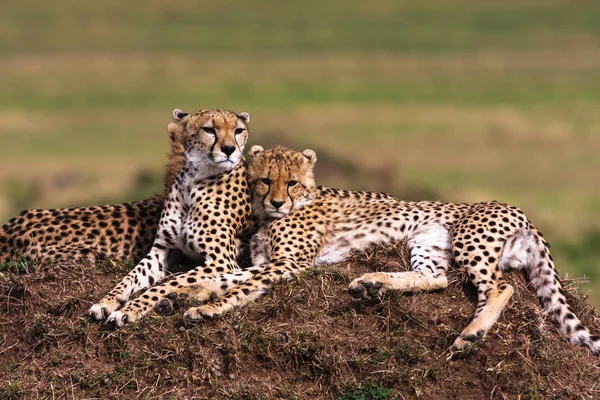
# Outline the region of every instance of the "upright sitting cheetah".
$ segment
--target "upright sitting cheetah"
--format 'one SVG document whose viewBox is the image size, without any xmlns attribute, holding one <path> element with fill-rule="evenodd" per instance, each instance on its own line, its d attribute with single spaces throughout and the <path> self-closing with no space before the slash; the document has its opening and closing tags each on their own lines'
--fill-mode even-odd
<svg viewBox="0 0 600 400">
<path fill-rule="evenodd" d="M 105 259 L 138 261 L 148 252 L 154 239 L 165 197 L 165 193 L 157 193 L 148 199 L 131 203 L 112 205 L 74 208 L 25 210 L 0 228 L 0 262 L 15 260 L 22 256 L 38 261 L 49 262 L 75 261 Z M 172 124 L 168 128 L 171 144 L 171 148 L 168 157 L 165 179 L 165 192 L 170 187 L 185 162 L 185 157 L 180 135 L 176 125 Z"/>
<path fill-rule="evenodd" d="M 246 177 L 246 163 L 242 155 L 248 136 L 249 115 L 245 113 L 236 114 L 220 110 L 203 110 L 191 116 L 180 110 L 175 110 L 172 115 L 181 132 L 186 159 L 185 166 L 171 187 L 160 220 L 156 237 L 148 254 L 114 289 L 89 311 L 90 315 L 97 320 L 107 317 L 107 324 L 119 326 L 136 320 L 153 307 L 160 294 L 164 294 L 167 289 L 157 286 L 129 303 L 122 310 L 117 311 L 133 293 L 153 285 L 165 276 L 170 249 L 179 249 L 200 265 L 189 273 L 179 276 L 188 286 L 194 283 L 193 274 L 199 271 L 208 276 L 235 271 L 237 267 L 237 252 L 236 239 L 250 232 L 252 219 L 250 193 Z"/>
<path fill-rule="evenodd" d="M 353 251 L 360 251 L 373 244 L 407 238 L 411 259 L 411 271 L 392 273 L 370 273 L 354 280 L 349 287 L 350 294 L 358 298 L 374 297 L 386 290 L 412 291 L 441 289 L 447 286 L 446 270 L 454 262 L 465 267 L 471 280 L 478 289 L 478 303 L 473 320 L 454 342 L 452 351 L 463 351 L 471 342 L 483 337 L 495 322 L 512 295 L 514 290 L 503 278 L 503 272 L 512 269 L 523 270 L 534 288 L 543 308 L 572 342 L 586 346 L 596 355 L 600 354 L 600 338 L 590 334 L 566 303 L 565 296 L 547 244 L 540 233 L 518 208 L 494 201 L 471 204 L 456 204 L 424 201 L 418 202 L 405 202 L 383 193 L 357 192 L 315 186 L 312 169 L 317 157 L 311 149 L 299 153 L 282 148 L 264 151 L 261 146 L 253 146 L 247 178 L 252 190 L 254 212 L 264 224 L 252 240 L 253 268 L 202 281 L 195 293 L 186 292 L 201 300 L 216 299 L 185 314 L 189 318 L 212 317 L 249 302 L 265 293 L 276 280 L 290 278 L 300 270 L 324 263 L 335 263 L 344 260 Z"/>
</svg>

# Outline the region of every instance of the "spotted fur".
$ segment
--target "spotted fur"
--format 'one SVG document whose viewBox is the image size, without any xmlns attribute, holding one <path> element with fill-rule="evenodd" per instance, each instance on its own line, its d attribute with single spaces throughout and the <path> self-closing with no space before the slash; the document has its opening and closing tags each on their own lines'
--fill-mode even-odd
<svg viewBox="0 0 600 400">
<path fill-rule="evenodd" d="M 0 263 L 25 257 L 36 261 L 53 263 L 61 262 L 95 261 L 101 259 L 108 259 L 137 262 L 148 252 L 154 239 L 165 198 L 165 193 L 156 193 L 149 199 L 125 204 L 72 208 L 25 210 L 0 228 Z M 165 192 L 170 187 L 185 162 L 185 158 L 180 134 L 175 124 L 171 124 L 168 130 L 171 146 L 168 156 L 165 178 Z"/>
<path fill-rule="evenodd" d="M 90 315 L 98 321 L 107 317 L 107 325 L 119 326 L 138 319 L 153 308 L 167 289 L 161 285 L 156 286 L 129 303 L 125 304 L 131 294 L 151 286 L 163 278 L 169 263 L 169 255 L 172 250 L 180 250 L 199 266 L 187 273 L 177 277 L 178 285 L 189 286 L 195 283 L 194 275 L 201 273 L 208 277 L 237 270 L 237 248 L 236 239 L 245 235 L 251 230 L 251 202 L 246 176 L 246 164 L 242 154 L 248 137 L 249 114 L 245 113 L 237 114 L 221 110 L 203 110 L 191 116 L 180 110 L 175 110 L 172 116 L 181 132 L 186 161 L 185 165 L 172 186 L 165 202 L 154 243 L 145 258 L 106 296 L 89 310 Z"/>
<path fill-rule="evenodd" d="M 195 293 L 185 293 L 202 300 L 215 299 L 185 313 L 188 318 L 212 317 L 252 301 L 268 291 L 274 281 L 291 278 L 300 271 L 324 263 L 334 263 L 345 259 L 354 251 L 360 251 L 372 245 L 407 239 L 411 257 L 411 271 L 390 273 L 369 273 L 351 282 L 348 292 L 358 298 L 376 297 L 386 290 L 413 291 L 444 289 L 448 284 L 446 274 L 448 267 L 454 263 L 465 268 L 478 291 L 478 302 L 473 319 L 456 340 L 452 348 L 453 353 L 468 350 L 471 342 L 482 339 L 498 318 L 515 290 L 503 278 L 504 271 L 516 269 L 524 271 L 535 290 L 545 312 L 574 343 L 584 345 L 595 354 L 600 354 L 600 338 L 592 335 L 570 309 L 546 242 L 541 234 L 518 208 L 495 201 L 472 204 L 431 202 L 405 202 L 383 193 L 358 192 L 320 187 L 315 187 L 311 170 L 317 156 L 310 149 L 300 153 L 282 148 L 264 151 L 259 145 L 252 149 L 248 178 L 254 198 L 254 211 L 264 224 L 253 239 L 252 254 L 254 267 L 204 280 Z"/>
</svg>

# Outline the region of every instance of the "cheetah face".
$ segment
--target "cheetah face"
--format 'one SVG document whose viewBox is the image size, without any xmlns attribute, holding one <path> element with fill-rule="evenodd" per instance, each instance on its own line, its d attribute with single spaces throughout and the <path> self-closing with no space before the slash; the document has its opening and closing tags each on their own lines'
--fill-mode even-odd
<svg viewBox="0 0 600 400">
<path fill-rule="evenodd" d="M 248 180 L 252 191 L 253 211 L 260 219 L 280 218 L 312 202 L 316 196 L 316 190 L 313 172 L 313 168 L 317 158 L 314 151 L 307 149 L 301 153 L 281 147 L 265 150 L 260 146 L 253 146 L 250 151 L 250 160 L 248 172 Z"/>
<path fill-rule="evenodd" d="M 247 112 L 237 114 L 227 111 L 214 109 L 202 110 L 192 116 L 176 108 L 173 112 L 173 119 L 180 129 L 187 160 L 198 168 L 216 172 L 222 172 L 231 170 L 238 165 L 242 158 L 244 147 L 248 138 L 248 126 L 250 118 Z"/>
</svg>

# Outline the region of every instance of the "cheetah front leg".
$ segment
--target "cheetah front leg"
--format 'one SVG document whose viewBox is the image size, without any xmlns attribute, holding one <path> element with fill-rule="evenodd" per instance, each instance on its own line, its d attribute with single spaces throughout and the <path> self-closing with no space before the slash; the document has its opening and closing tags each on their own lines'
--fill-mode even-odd
<svg viewBox="0 0 600 400">
<path fill-rule="evenodd" d="M 183 297 L 188 297 L 198 301 L 205 302 L 223 295 L 229 289 L 251 279 L 254 276 L 262 272 L 269 262 L 271 252 L 269 238 L 265 227 L 254 234 L 250 241 L 251 255 L 253 266 L 236 272 L 225 273 L 219 276 L 206 275 L 204 271 L 192 272 L 180 277 L 175 278 L 165 284 L 168 295 L 163 297 L 154 308 L 157 313 L 168 316 L 180 304 Z M 197 309 L 191 308 L 187 315 L 190 320 L 200 319 Z M 157 291 L 162 291 L 162 287 L 149 289 L 150 294 L 156 295 Z"/>
<path fill-rule="evenodd" d="M 218 276 L 206 276 L 194 274 L 194 275 L 187 274 L 179 279 L 175 278 L 166 285 L 169 294 L 162 299 L 154 308 L 156 312 L 162 315 L 169 315 L 177 308 L 174 304 L 179 304 L 183 298 L 190 298 L 201 302 L 205 302 L 223 295 L 227 289 L 247 280 L 263 270 L 263 266 L 256 266 Z M 194 283 L 190 285 L 188 277 L 192 276 Z M 148 291 L 152 293 L 156 292 L 153 288 Z"/>
<path fill-rule="evenodd" d="M 292 279 L 302 270 L 309 268 L 312 264 L 308 262 L 297 262 L 291 258 L 283 258 L 285 259 L 273 260 L 267 265 L 250 268 L 245 275 L 250 277 L 240 282 L 234 274 L 227 274 L 222 277 L 220 288 L 214 293 L 221 293 L 221 295 L 210 302 L 201 306 L 188 309 L 184 315 L 187 320 L 197 320 L 202 318 L 206 318 L 210 319 L 229 311 L 236 307 L 242 307 L 261 297 L 269 291 L 272 287 L 274 282 L 281 280 Z"/>
<path fill-rule="evenodd" d="M 107 321 L 110 327 L 118 328 L 128 323 L 136 322 L 153 309 L 160 315 L 169 315 L 178 307 L 182 299 L 189 298 L 203 302 L 222 295 L 226 289 L 250 278 L 259 271 L 261 267 L 254 267 L 241 271 L 228 273 L 220 277 L 205 273 L 207 266 L 199 266 L 193 270 L 173 277 L 160 284 L 149 289 L 137 298 L 129 302 L 119 310 L 111 314 Z"/>
<path fill-rule="evenodd" d="M 150 286 L 164 277 L 169 250 L 164 248 L 153 245 L 148 255 L 131 271 L 105 296 L 97 303 L 92 306 L 89 311 L 89 315 L 97 321 L 110 318 L 127 300 L 133 293 Z"/>
<path fill-rule="evenodd" d="M 274 282 L 293 278 L 301 271 L 314 266 L 319 252 L 322 248 L 322 239 L 326 229 L 321 225 L 313 224 L 313 229 L 308 236 L 304 229 L 307 216 L 302 213 L 289 215 L 286 219 L 273 222 L 258 233 L 253 240 L 252 253 L 253 262 L 257 262 L 269 260 L 269 262 L 249 269 L 246 274 L 247 278 L 241 281 L 235 275 L 226 274 L 221 277 L 219 290 L 214 292 L 221 295 L 207 304 L 187 310 L 184 317 L 191 321 L 203 318 L 212 318 L 222 314 L 236 307 L 242 307 L 266 294 L 272 287 Z M 282 227 L 286 227 L 286 237 L 290 238 L 286 246 L 276 246 L 278 236 L 273 232 L 282 232 Z"/>
<path fill-rule="evenodd" d="M 450 249 L 450 236 L 447 230 L 438 224 L 429 224 L 419 228 L 408 238 L 408 245 L 411 257 L 411 271 L 399 272 L 378 272 L 366 274 L 352 281 L 349 287 L 349 292 L 354 298 L 362 299 L 377 298 L 384 292 L 388 290 L 395 290 L 409 292 L 438 290 L 447 287 L 448 283 L 446 275 L 447 270 L 453 259 Z"/>
<path fill-rule="evenodd" d="M 170 249 L 177 248 L 176 233 L 180 232 L 184 214 L 183 209 L 183 200 L 178 190 L 178 184 L 173 184 L 169 195 L 165 201 L 165 206 L 162 212 L 155 240 L 148 254 L 102 299 L 91 307 L 88 313 L 92 318 L 98 321 L 107 318 L 124 304 L 133 293 L 150 286 L 164 278 L 168 263 L 168 257 Z"/>
<path fill-rule="evenodd" d="M 107 320 L 110 327 L 120 327 L 127 323 L 136 322 L 154 308 L 161 314 L 168 314 L 172 312 L 182 295 L 190 296 L 203 302 L 215 292 L 219 292 L 220 286 L 215 278 L 228 273 L 235 275 L 234 271 L 237 270 L 235 232 L 230 226 L 224 234 L 227 238 L 215 245 L 212 237 L 199 237 L 194 246 L 206 249 L 204 265 L 199 266 L 190 271 L 176 276 L 148 290 L 137 298 L 127 303 L 119 310 L 111 314 Z"/>
</svg>

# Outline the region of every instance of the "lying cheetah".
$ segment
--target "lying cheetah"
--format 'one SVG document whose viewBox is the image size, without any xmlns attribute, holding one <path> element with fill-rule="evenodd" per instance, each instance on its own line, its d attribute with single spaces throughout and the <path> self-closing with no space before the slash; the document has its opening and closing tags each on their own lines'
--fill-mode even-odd
<svg viewBox="0 0 600 400">
<path fill-rule="evenodd" d="M 73 208 L 25 210 L 0 228 L 0 262 L 18 259 L 22 257 L 45 262 L 63 262 L 92 261 L 109 258 L 114 260 L 138 262 L 149 250 L 154 239 L 165 197 L 165 193 L 157 193 L 148 199 L 126 204 Z M 168 157 L 165 179 L 165 192 L 169 189 L 183 165 L 185 160 L 180 134 L 176 125 L 172 123 L 168 130 L 171 143 L 171 148 Z"/>
<path fill-rule="evenodd" d="M 459 204 L 423 201 L 406 203 L 386 194 L 340 190 L 315 186 L 312 169 L 317 157 L 313 150 L 306 150 L 300 153 L 282 148 L 264 151 L 261 146 L 253 146 L 247 178 L 252 190 L 254 212 L 264 224 L 252 240 L 253 268 L 201 281 L 195 291 L 174 287 L 174 292 L 160 302 L 164 305 L 182 292 L 201 300 L 216 299 L 186 312 L 185 317 L 192 319 L 217 316 L 237 306 L 242 306 L 264 294 L 276 280 L 291 278 L 300 270 L 324 263 L 336 263 L 345 259 L 354 251 L 360 251 L 374 244 L 406 239 L 410 250 L 411 271 L 392 273 L 369 273 L 351 282 L 348 292 L 357 298 L 373 298 L 388 290 L 413 291 L 444 289 L 448 284 L 446 273 L 452 263 L 465 267 L 471 280 L 478 289 L 478 303 L 474 318 L 452 345 L 453 353 L 466 350 L 471 342 L 482 339 L 497 319 L 515 290 L 503 279 L 503 272 L 514 269 L 524 271 L 535 290 L 543 308 L 572 342 L 586 346 L 596 355 L 600 355 L 600 338 L 591 335 L 572 312 L 568 305 L 546 241 L 518 208 L 494 201 L 471 204 Z"/>
<path fill-rule="evenodd" d="M 242 155 L 248 136 L 249 115 L 245 113 L 236 114 L 220 110 L 202 110 L 192 116 L 176 108 L 173 112 L 173 118 L 181 132 L 186 160 L 184 167 L 171 187 L 159 222 L 157 235 L 148 254 L 114 289 L 89 311 L 90 315 L 97 320 L 107 318 L 106 324 L 118 326 L 139 319 L 145 312 L 135 312 L 140 308 L 151 309 L 160 294 L 164 294 L 166 290 L 158 286 L 125 305 L 131 294 L 153 285 L 165 276 L 171 250 L 179 249 L 199 265 L 190 274 L 200 271 L 207 276 L 211 276 L 237 270 L 237 248 L 236 239 L 248 234 L 252 227 L 252 219 L 250 193 L 246 177 L 246 163 Z M 194 283 L 192 275 L 185 274 L 178 277 L 188 284 Z M 124 304 L 124 309 L 117 311 Z"/>
</svg>

